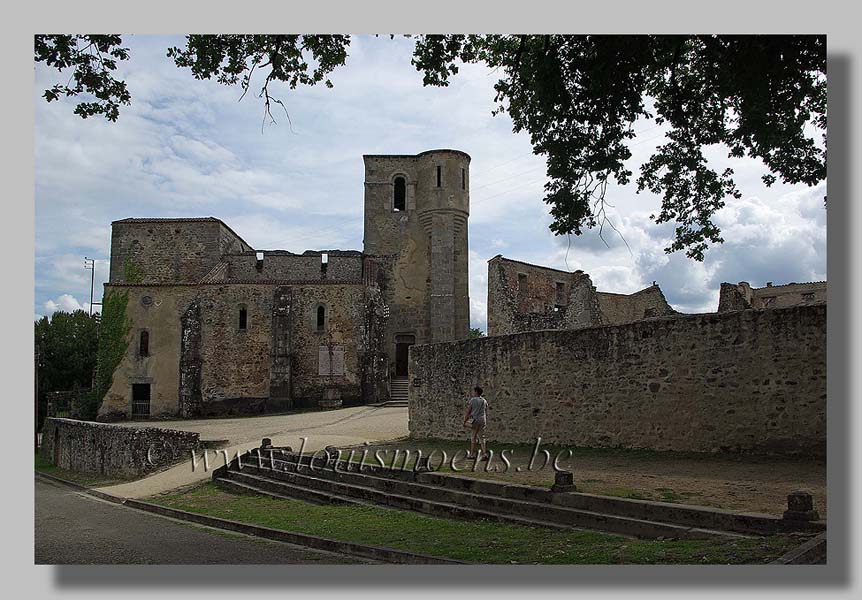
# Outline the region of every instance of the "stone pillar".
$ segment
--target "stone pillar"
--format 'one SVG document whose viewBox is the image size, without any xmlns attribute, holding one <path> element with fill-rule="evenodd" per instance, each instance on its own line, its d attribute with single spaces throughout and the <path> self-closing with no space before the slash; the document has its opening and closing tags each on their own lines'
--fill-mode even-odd
<svg viewBox="0 0 862 600">
<path fill-rule="evenodd" d="M 787 520 L 804 521 L 814 521 L 819 520 L 819 513 L 813 509 L 813 498 L 811 494 L 803 491 L 795 491 L 787 496 L 788 510 L 784 512 L 783 518 Z"/>
</svg>

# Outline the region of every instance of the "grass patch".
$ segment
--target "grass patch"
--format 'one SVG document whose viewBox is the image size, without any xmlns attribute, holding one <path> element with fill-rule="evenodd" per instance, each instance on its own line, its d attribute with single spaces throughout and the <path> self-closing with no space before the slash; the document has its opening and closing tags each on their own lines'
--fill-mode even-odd
<svg viewBox="0 0 862 600">
<path fill-rule="evenodd" d="M 35 452 L 35 471 L 53 476 L 82 485 L 90 487 L 99 487 L 123 482 L 127 480 L 113 478 L 108 478 L 96 475 L 79 473 L 62 469 L 57 467 L 47 460 L 40 452 Z"/>
<path fill-rule="evenodd" d="M 791 536 L 736 540 L 641 540 L 594 532 L 567 532 L 485 521 L 461 521 L 441 519 L 414 513 L 372 506 L 323 506 L 295 500 L 286 500 L 257 495 L 229 493 L 208 482 L 198 487 L 181 493 L 162 495 L 149 499 L 154 503 L 191 512 L 300 533 L 480 563 L 502 564 L 762 564 L 779 556 L 800 542 Z"/>
</svg>

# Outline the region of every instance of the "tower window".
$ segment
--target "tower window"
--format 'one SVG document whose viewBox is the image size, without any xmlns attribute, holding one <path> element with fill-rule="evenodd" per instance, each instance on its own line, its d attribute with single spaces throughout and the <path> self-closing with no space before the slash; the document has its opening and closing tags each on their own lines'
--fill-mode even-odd
<svg viewBox="0 0 862 600">
<path fill-rule="evenodd" d="M 322 304 L 317 307 L 316 318 L 316 329 L 319 333 L 325 330 L 326 310 Z"/>
<path fill-rule="evenodd" d="M 145 330 L 140 332 L 139 343 L 139 355 L 143 357 L 149 356 L 149 332 Z"/>
<path fill-rule="evenodd" d="M 404 211 L 406 208 L 406 180 L 402 177 L 396 177 L 394 181 L 394 186 L 393 209 L 396 211 Z"/>
<path fill-rule="evenodd" d="M 462 190 L 466 190 L 466 171 L 463 167 L 461 170 L 461 176 Z"/>
<path fill-rule="evenodd" d="M 321 270 L 321 274 L 325 276 L 327 272 L 328 264 L 328 253 L 322 253 L 321 256 L 321 264 L 320 266 Z"/>
<path fill-rule="evenodd" d="M 246 330 L 248 324 L 247 313 L 247 309 L 244 307 L 240 307 L 239 312 L 239 321 L 238 326 L 240 330 Z"/>
<path fill-rule="evenodd" d="M 442 181 L 442 166 L 438 165 L 436 168 L 436 185 L 437 187 L 441 187 Z"/>
</svg>

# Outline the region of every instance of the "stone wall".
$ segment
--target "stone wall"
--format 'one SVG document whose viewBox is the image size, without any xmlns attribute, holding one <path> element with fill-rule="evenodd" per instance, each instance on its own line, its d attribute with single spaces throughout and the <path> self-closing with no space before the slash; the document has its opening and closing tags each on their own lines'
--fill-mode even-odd
<svg viewBox="0 0 862 600">
<path fill-rule="evenodd" d="M 387 312 L 381 291 L 360 282 L 353 284 L 326 282 L 287 285 L 235 283 L 188 285 L 112 285 L 107 286 L 128 293 L 127 314 L 131 327 L 127 336 L 128 350 L 115 371 L 113 381 L 100 406 L 99 419 L 109 421 L 130 418 L 134 384 L 149 384 L 151 418 L 190 417 L 276 412 L 303 406 L 315 406 L 328 395 L 349 402 L 375 402 L 388 397 L 388 354 L 386 350 Z M 147 331 L 150 351 L 145 355 L 140 354 L 140 334 Z M 317 307 L 325 308 L 324 328 L 317 327 Z M 321 348 L 331 349 L 334 355 L 321 358 Z M 321 360 L 335 367 L 321 373 Z M 240 310 L 245 311 L 245 328 L 240 327 Z"/>
<path fill-rule="evenodd" d="M 192 219 L 125 219 L 112 223 L 110 283 L 144 283 L 157 284 L 182 282 L 195 284 L 218 263 L 223 251 L 246 251 L 252 249 L 218 219 L 210 218 Z"/>
<path fill-rule="evenodd" d="M 202 393 L 201 416 L 264 412 L 275 409 L 266 405 L 269 394 L 270 372 L 271 330 L 273 307 L 272 285 L 200 285 L 198 298 L 201 316 L 201 389 Z M 240 309 L 246 310 L 246 329 L 239 328 Z"/>
<path fill-rule="evenodd" d="M 327 281 L 358 282 L 362 280 L 363 270 L 363 257 L 361 252 L 334 250 L 330 251 L 307 251 L 300 255 L 284 251 L 271 251 L 263 252 L 263 260 L 258 262 L 256 252 L 225 256 L 222 261 L 228 264 L 224 274 L 225 281 L 238 282 L 302 282 Z M 324 270 L 321 255 L 327 253 L 328 260 Z"/>
<path fill-rule="evenodd" d="M 646 318 L 671 315 L 676 312 L 670 307 L 658 285 L 653 285 L 632 294 L 620 294 L 604 292 L 597 292 L 596 295 L 603 318 L 603 322 L 610 324 L 622 324 Z"/>
<path fill-rule="evenodd" d="M 824 455 L 826 435 L 826 305 L 655 318 L 624 325 L 535 332 L 411 347 L 410 432 L 416 438 L 467 439 L 462 424 L 464 400 L 474 385 L 481 385 L 490 404 L 488 439 L 514 443 L 529 443 L 539 436 L 548 442 L 588 447 L 613 447 L 702 452 L 737 452 Z"/>
<path fill-rule="evenodd" d="M 190 459 L 192 449 L 200 449 L 199 433 L 150 427 L 140 428 L 59 418 L 48 418 L 43 428 L 41 452 L 46 459 L 60 468 L 81 473 L 120 478 L 136 478 L 182 460 Z"/>
</svg>

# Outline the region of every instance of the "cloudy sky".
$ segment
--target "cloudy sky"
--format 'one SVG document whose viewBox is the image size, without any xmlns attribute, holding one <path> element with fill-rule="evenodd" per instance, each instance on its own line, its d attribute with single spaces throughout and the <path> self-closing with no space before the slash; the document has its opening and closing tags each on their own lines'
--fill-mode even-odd
<svg viewBox="0 0 862 600">
<path fill-rule="evenodd" d="M 825 183 L 813 188 L 777 184 L 765 189 L 759 178 L 765 172 L 759 162 L 727 159 L 719 147 L 711 155 L 717 166 L 732 166 L 744 198 L 732 202 L 716 216 L 726 243 L 709 250 L 703 263 L 663 252 L 673 231 L 670 223 L 658 227 L 647 217 L 661 205 L 658 196 L 635 193 L 635 185 L 608 187 L 609 215 L 620 235 L 606 229 L 603 241 L 595 230 L 569 240 L 550 233 L 548 207 L 543 203 L 544 161 L 532 155 L 527 134 L 513 134 L 508 116 L 491 116 L 495 75 L 482 66 L 464 66 L 448 88 L 423 88 L 420 74 L 410 64 L 411 40 L 354 36 L 347 65 L 331 75 L 334 90 L 321 86 L 292 90 L 270 86 L 286 102 L 291 122 L 274 110 L 278 124 L 262 128 L 263 104 L 251 93 L 238 103 L 241 90 L 195 80 L 165 57 L 167 47 L 183 44 L 182 37 L 126 36 L 132 57 L 121 68 L 133 99 L 115 124 L 96 117 L 84 120 L 72 113 L 72 102 L 47 103 L 39 96 L 59 78 L 55 70 L 35 68 L 35 207 L 36 213 L 35 316 L 89 306 L 90 274 L 82 265 L 85 255 L 96 259 L 96 302 L 108 273 L 111 221 L 128 217 L 172 217 L 213 216 L 223 219 L 256 249 L 284 249 L 296 252 L 320 248 L 362 249 L 363 153 L 411 154 L 439 147 L 462 149 L 471 155 L 470 284 L 472 325 L 486 329 L 487 260 L 498 255 L 567 270 L 584 269 L 600 291 L 632 293 L 657 280 L 672 306 L 682 312 L 715 311 L 720 283 L 745 280 L 754 285 L 826 279 L 826 244 Z M 631 162 L 634 172 L 663 139 L 663 129 L 646 120 L 637 124 Z"/>
</svg>

